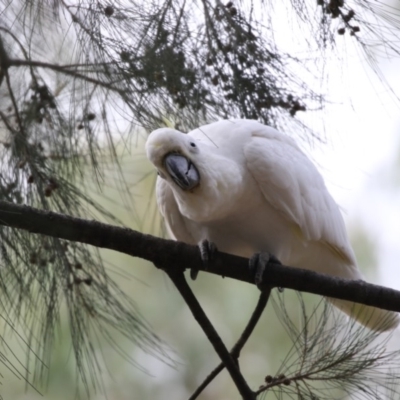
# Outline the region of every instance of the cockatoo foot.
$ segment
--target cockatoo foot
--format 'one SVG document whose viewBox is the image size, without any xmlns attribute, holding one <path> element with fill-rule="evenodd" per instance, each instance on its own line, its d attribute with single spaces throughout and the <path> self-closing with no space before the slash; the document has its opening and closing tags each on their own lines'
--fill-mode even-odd
<svg viewBox="0 0 400 400">
<path fill-rule="evenodd" d="M 214 255 L 217 250 L 217 249 L 216 245 L 212 242 L 211 242 L 206 239 L 203 239 L 198 245 L 200 253 L 201 258 L 205 269 L 207 270 L 214 257 Z M 192 268 L 190 272 L 190 276 L 192 280 L 196 279 L 199 272 L 199 270 L 195 268 Z"/>
<path fill-rule="evenodd" d="M 271 262 L 281 264 L 281 262 L 273 255 L 269 253 L 265 252 L 261 252 L 259 253 L 255 253 L 249 260 L 249 266 L 250 270 L 254 273 L 254 279 L 255 283 L 259 289 L 263 281 L 264 272 L 268 263 Z"/>
</svg>

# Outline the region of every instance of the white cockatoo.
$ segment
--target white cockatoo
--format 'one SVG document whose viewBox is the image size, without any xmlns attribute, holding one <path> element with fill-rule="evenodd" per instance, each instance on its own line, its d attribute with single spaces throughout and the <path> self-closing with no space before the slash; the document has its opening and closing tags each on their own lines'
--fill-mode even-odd
<svg viewBox="0 0 400 400">
<path fill-rule="evenodd" d="M 220 251 L 249 258 L 256 252 L 267 252 L 275 256 L 284 264 L 350 279 L 362 279 L 345 227 L 343 218 L 338 206 L 329 193 L 320 174 L 314 165 L 289 136 L 253 120 L 223 120 L 198 128 L 186 134 L 170 128 L 157 129 L 149 135 L 146 145 L 147 155 L 158 171 L 157 188 L 157 202 L 171 236 L 177 240 L 196 245 L 206 239 L 215 244 Z M 336 299 L 329 299 L 334 305 L 369 328 L 379 331 L 390 330 L 400 323 L 397 313 Z"/>
</svg>

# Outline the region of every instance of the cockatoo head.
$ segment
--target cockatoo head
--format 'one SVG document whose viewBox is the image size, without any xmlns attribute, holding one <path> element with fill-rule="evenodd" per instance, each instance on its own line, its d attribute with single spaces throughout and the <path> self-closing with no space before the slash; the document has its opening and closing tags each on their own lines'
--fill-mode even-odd
<svg viewBox="0 0 400 400">
<path fill-rule="evenodd" d="M 244 176 L 245 170 L 234 158 L 233 154 L 240 154 L 240 145 L 238 146 L 239 150 L 231 151 L 229 131 L 222 131 L 205 132 L 199 129 L 186 134 L 170 128 L 162 128 L 152 132 L 147 139 L 146 146 L 147 157 L 157 169 L 160 178 L 169 185 L 181 213 L 186 217 L 194 221 L 210 221 L 216 218 L 222 218 L 231 212 L 238 202 L 238 198 L 242 196 L 245 189 L 242 183 L 249 180 Z M 221 141 L 217 142 L 219 137 Z"/>
<path fill-rule="evenodd" d="M 146 143 L 146 148 L 147 156 L 151 162 L 155 165 L 161 178 L 166 179 L 173 182 L 184 191 L 191 191 L 199 185 L 200 181 L 200 174 L 196 164 L 196 157 L 200 151 L 195 139 L 181 132 L 168 128 L 162 128 L 154 131 L 150 134 Z"/>
</svg>

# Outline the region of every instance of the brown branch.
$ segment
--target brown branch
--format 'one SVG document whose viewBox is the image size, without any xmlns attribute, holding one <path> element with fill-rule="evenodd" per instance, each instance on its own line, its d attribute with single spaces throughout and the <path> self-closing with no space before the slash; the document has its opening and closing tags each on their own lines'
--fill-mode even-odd
<svg viewBox="0 0 400 400">
<path fill-rule="evenodd" d="M 258 302 L 254 311 L 250 319 L 242 333 L 239 339 L 233 347 L 230 353 L 232 358 L 236 361 L 239 359 L 240 353 L 242 349 L 251 335 L 263 312 L 266 306 L 271 292 L 271 288 L 261 292 Z M 201 393 L 224 368 L 224 363 L 220 363 L 206 378 L 190 397 L 188 400 L 195 400 Z"/>
<path fill-rule="evenodd" d="M 204 311 L 193 293 L 186 280 L 182 271 L 171 271 L 167 273 L 184 299 L 191 311 L 194 317 L 199 324 L 222 361 L 223 364 L 227 369 L 239 392 L 244 400 L 255 400 L 256 398 L 255 394 L 249 387 L 246 381 L 240 371 L 237 364 L 234 360 L 206 315 Z"/>
<path fill-rule="evenodd" d="M 205 270 L 197 247 L 180 242 L 158 238 L 150 235 L 146 235 L 130 229 L 118 227 L 94 221 L 86 220 L 26 206 L 0 201 L 0 225 L 21 229 L 31 232 L 105 248 L 148 260 L 166 271 L 183 271 L 188 268 L 195 268 L 201 271 Z M 318 273 L 313 271 L 269 263 L 264 274 L 264 286 L 281 287 L 356 302 L 392 311 L 400 312 L 400 292 L 395 290 L 357 280 L 349 280 Z M 247 259 L 224 253 L 216 252 L 213 262 L 207 267 L 207 272 L 254 284 L 254 277 L 249 268 Z"/>
</svg>

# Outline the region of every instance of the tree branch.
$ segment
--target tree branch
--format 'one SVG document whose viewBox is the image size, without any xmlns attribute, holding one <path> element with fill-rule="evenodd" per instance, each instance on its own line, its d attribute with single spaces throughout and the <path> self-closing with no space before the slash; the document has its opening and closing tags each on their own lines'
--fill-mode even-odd
<svg viewBox="0 0 400 400">
<path fill-rule="evenodd" d="M 180 242 L 158 238 L 129 229 L 41 210 L 26 206 L 0 201 L 0 225 L 21 229 L 31 232 L 87 244 L 102 248 L 106 248 L 151 261 L 158 267 L 168 271 L 183 271 L 188 268 L 195 268 L 201 271 L 205 270 L 197 247 Z M 360 303 L 392 311 L 400 312 L 400 291 L 360 281 L 343 279 L 302 269 L 270 263 L 266 268 L 263 279 L 265 287 L 281 287 Z M 247 259 L 224 253 L 216 252 L 213 262 L 207 268 L 207 272 L 254 284 L 254 277 L 248 267 Z"/>
<path fill-rule="evenodd" d="M 256 398 L 255 394 L 249 387 L 246 381 L 240 371 L 237 364 L 234 360 L 206 315 L 204 311 L 194 295 L 185 278 L 183 272 L 179 271 L 171 271 L 167 273 L 186 302 L 190 309 L 194 317 L 201 327 L 225 366 L 244 400 L 255 400 Z"/>
<path fill-rule="evenodd" d="M 261 292 L 258 302 L 254 311 L 250 319 L 242 333 L 239 339 L 233 347 L 230 353 L 232 358 L 236 361 L 239 359 L 240 353 L 242 349 L 251 335 L 263 312 L 268 302 L 269 297 L 271 292 L 271 288 Z M 195 391 L 188 400 L 195 400 L 201 393 L 224 368 L 224 364 L 220 363 L 206 378 L 203 382 Z"/>
</svg>

